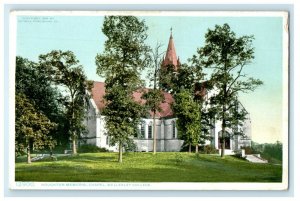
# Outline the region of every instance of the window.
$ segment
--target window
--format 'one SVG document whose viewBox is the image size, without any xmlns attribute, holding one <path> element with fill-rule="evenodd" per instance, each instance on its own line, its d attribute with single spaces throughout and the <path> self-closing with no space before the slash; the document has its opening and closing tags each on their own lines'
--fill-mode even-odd
<svg viewBox="0 0 300 201">
<path fill-rule="evenodd" d="M 175 121 L 172 121 L 172 137 L 175 138 L 176 138 L 176 126 Z"/>
<path fill-rule="evenodd" d="M 137 128 L 135 132 L 134 131 L 134 136 L 132 137 L 137 138 L 138 138 L 138 134 L 140 134 L 140 128 Z"/>
<path fill-rule="evenodd" d="M 109 136 L 107 136 L 106 139 L 106 145 L 109 145 Z"/>
<path fill-rule="evenodd" d="M 218 146 L 220 150 L 222 147 L 222 142 L 225 141 L 225 149 L 230 149 L 230 136 L 229 138 L 228 133 L 229 132 L 225 131 L 226 132 L 226 136 L 225 136 L 223 140 L 222 138 L 222 131 L 219 131 L 219 141 L 218 139 L 219 143 L 219 146 Z"/>
<path fill-rule="evenodd" d="M 149 122 L 148 129 L 148 139 L 151 139 L 152 137 L 152 122 Z"/>
<path fill-rule="evenodd" d="M 140 138 L 143 139 L 145 138 L 145 123 L 142 122 L 141 125 L 140 134 Z"/>
</svg>

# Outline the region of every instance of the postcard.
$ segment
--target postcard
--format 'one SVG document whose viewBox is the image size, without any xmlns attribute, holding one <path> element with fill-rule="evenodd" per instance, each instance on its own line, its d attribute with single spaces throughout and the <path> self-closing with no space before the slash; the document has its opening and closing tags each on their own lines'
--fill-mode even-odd
<svg viewBox="0 0 300 201">
<path fill-rule="evenodd" d="M 10 188 L 14 190 L 38 189 L 57 190 L 288 190 L 288 99 L 289 29 L 288 12 L 280 11 L 273 12 L 193 11 L 10 11 L 9 60 L 9 74 L 10 132 L 9 144 L 10 152 L 9 171 Z"/>
</svg>

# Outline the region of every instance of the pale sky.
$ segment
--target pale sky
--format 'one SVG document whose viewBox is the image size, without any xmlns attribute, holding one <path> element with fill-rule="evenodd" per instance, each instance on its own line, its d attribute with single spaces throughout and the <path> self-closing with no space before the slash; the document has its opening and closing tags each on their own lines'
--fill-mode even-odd
<svg viewBox="0 0 300 201">
<path fill-rule="evenodd" d="M 247 94 L 240 94 L 240 100 L 250 114 L 252 123 L 252 140 L 260 143 L 282 141 L 282 70 L 283 66 L 282 55 L 283 48 L 282 41 L 283 30 L 281 17 L 171 17 L 141 17 L 149 28 L 148 35 L 147 44 L 154 48 L 157 42 L 163 44 L 162 51 L 166 51 L 170 34 L 170 28 L 173 27 L 173 36 L 177 55 L 183 63 L 194 54 L 198 48 L 204 46 L 205 34 L 208 28 L 213 29 L 216 24 L 223 25 L 221 24 L 228 23 L 233 31 L 239 36 L 246 35 L 254 35 L 255 39 L 253 43 L 255 50 L 255 58 L 250 66 L 245 67 L 245 71 L 248 75 L 262 80 L 265 83 L 255 91 Z M 105 37 L 101 30 L 103 22 L 103 16 L 52 16 L 47 17 L 29 16 L 18 16 L 17 29 L 17 55 L 27 58 L 33 61 L 38 61 L 38 56 L 49 52 L 52 50 L 69 50 L 73 51 L 83 66 L 87 75 L 89 80 L 104 81 L 96 73 L 95 57 L 97 53 L 103 53 Z"/>
</svg>

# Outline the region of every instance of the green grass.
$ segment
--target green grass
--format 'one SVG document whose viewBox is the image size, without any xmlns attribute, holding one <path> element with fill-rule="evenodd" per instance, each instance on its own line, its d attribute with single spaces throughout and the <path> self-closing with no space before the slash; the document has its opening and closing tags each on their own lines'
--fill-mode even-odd
<svg viewBox="0 0 300 201">
<path fill-rule="evenodd" d="M 58 157 L 56 161 L 45 161 L 35 162 L 28 164 L 21 158 L 16 161 L 16 167 L 15 171 L 16 175 L 15 180 L 20 181 L 79 182 L 173 182 L 281 182 L 282 178 L 282 167 L 278 165 L 266 164 L 256 164 L 230 156 L 226 156 L 223 160 L 220 156 L 214 155 L 199 155 L 184 153 L 177 153 L 172 152 L 168 153 L 158 153 L 154 155 L 151 153 L 126 153 L 121 164 L 117 162 L 118 153 L 91 153 L 81 154 L 77 156 L 70 156 Z"/>
</svg>

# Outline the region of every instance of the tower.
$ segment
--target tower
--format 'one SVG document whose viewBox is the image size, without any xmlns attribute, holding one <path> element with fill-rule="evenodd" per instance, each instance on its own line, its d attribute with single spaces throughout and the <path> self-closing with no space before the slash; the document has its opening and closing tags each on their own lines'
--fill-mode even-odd
<svg viewBox="0 0 300 201">
<path fill-rule="evenodd" d="M 168 65 L 173 65 L 175 70 L 175 72 L 178 68 L 180 64 L 179 57 L 177 57 L 175 47 L 173 38 L 172 33 L 172 29 L 171 27 L 171 32 L 169 40 L 168 46 L 165 57 L 164 58 L 162 62 L 162 67 L 164 67 Z"/>
</svg>

